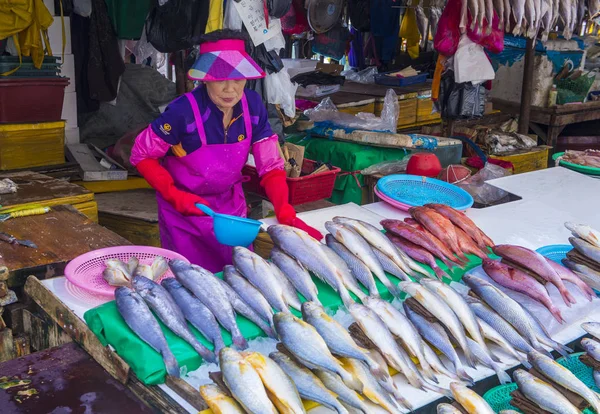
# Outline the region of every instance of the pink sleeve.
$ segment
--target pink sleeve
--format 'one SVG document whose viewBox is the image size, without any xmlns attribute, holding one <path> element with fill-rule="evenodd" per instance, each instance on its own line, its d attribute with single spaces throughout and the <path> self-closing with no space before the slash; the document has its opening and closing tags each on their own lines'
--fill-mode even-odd
<svg viewBox="0 0 600 414">
<path fill-rule="evenodd" d="M 144 159 L 152 158 L 150 159 L 158 159 L 164 157 L 172 145 L 167 143 L 155 133 L 150 125 L 145 129 L 136 137 L 135 142 L 132 148 L 130 160 L 131 164 L 135 166 Z"/>
<path fill-rule="evenodd" d="M 256 142 L 252 146 L 252 150 L 254 157 L 256 167 L 259 177 L 263 176 L 267 173 L 273 170 L 284 170 L 284 161 L 281 157 L 277 145 L 278 139 L 278 135 L 273 135 Z"/>
</svg>

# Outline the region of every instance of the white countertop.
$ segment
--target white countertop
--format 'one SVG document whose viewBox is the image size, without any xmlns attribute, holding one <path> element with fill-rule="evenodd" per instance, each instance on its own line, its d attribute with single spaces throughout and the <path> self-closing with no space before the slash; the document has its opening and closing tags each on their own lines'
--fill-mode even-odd
<svg viewBox="0 0 600 414">
<path fill-rule="evenodd" d="M 522 200 L 482 209 L 471 209 L 466 213 L 498 244 L 505 243 L 516 244 L 535 249 L 548 244 L 568 244 L 569 233 L 564 227 L 564 221 L 573 221 L 589 225 L 600 230 L 600 215 L 597 210 L 600 203 L 600 181 L 563 168 L 559 167 L 494 180 L 489 182 L 523 198 Z M 380 202 L 360 207 L 354 203 L 298 214 L 306 223 L 320 230 L 325 231 L 323 224 L 337 215 L 359 218 L 379 227 L 379 221 L 385 218 L 403 218 L 409 215 L 384 203 Z M 98 305 L 103 301 L 93 301 L 83 292 L 74 287 L 63 277 L 43 280 L 44 284 L 81 318 L 87 310 Z M 403 378 L 398 378 L 397 382 L 402 391 L 407 391 L 416 408 L 437 400 L 437 394 L 421 392 L 407 387 Z M 583 331 L 578 326 L 579 322 L 572 321 L 572 325 L 556 332 L 555 339 L 564 343 L 569 342 L 583 335 Z M 468 373 L 478 380 L 494 375 L 493 371 L 483 368 L 475 370 L 469 368 Z M 192 413 L 196 412 L 163 384 L 163 388 Z M 326 408 L 320 407 L 311 412 L 330 412 Z M 274 223 L 274 219 L 262 220 L 267 226 Z M 596 316 L 600 322 L 600 315 Z"/>
</svg>

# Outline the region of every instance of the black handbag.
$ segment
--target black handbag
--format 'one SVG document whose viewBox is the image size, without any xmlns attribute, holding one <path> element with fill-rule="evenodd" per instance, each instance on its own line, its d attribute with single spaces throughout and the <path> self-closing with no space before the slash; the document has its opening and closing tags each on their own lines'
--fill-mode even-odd
<svg viewBox="0 0 600 414">
<path fill-rule="evenodd" d="M 152 44 L 159 52 L 166 53 L 174 52 L 187 49 L 198 44 L 201 36 L 205 31 L 209 10 L 209 0 L 169 0 L 161 7 L 157 2 L 150 12 L 146 20 L 146 34 L 148 42 Z"/>
</svg>

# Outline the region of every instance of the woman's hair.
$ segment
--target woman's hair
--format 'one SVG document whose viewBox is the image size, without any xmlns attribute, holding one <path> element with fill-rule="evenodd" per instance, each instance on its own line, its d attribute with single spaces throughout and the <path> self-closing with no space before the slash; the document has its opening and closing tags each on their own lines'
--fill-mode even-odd
<svg viewBox="0 0 600 414">
<path fill-rule="evenodd" d="M 245 45 L 246 52 L 249 52 L 249 39 L 245 32 L 235 30 L 227 29 L 221 29 L 202 35 L 200 39 L 200 44 L 208 42 L 215 42 L 220 40 L 231 39 L 238 39 L 244 41 Z"/>
</svg>

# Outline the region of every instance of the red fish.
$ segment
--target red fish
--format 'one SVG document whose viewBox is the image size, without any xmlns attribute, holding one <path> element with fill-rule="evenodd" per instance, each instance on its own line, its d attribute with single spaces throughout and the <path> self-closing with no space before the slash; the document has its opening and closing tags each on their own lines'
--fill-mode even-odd
<svg viewBox="0 0 600 414">
<path fill-rule="evenodd" d="M 416 219 L 419 223 L 440 240 L 443 244 L 447 246 L 460 258 L 466 261 L 468 260 L 464 255 L 459 246 L 457 236 L 452 222 L 432 209 L 424 207 L 412 207 L 409 211 L 412 217 Z"/>
<path fill-rule="evenodd" d="M 460 268 L 465 262 L 455 256 L 441 241 L 425 228 L 417 221 L 413 219 L 409 218 L 405 218 L 405 222 L 413 227 L 418 230 L 422 232 L 435 244 L 437 248 L 441 251 L 451 260 L 459 264 Z"/>
<path fill-rule="evenodd" d="M 556 272 L 563 281 L 567 281 L 575 284 L 578 288 L 587 298 L 590 302 L 596 296 L 595 293 L 590 286 L 585 283 L 579 276 L 569 269 L 547 258 L 545 259 Z"/>
<path fill-rule="evenodd" d="M 403 238 L 387 233 L 386 236 L 400 249 L 413 259 L 417 261 L 428 265 L 432 268 L 439 279 L 441 280 L 445 277 L 451 281 L 451 277 L 438 266 L 432 254 L 427 250 Z"/>
<path fill-rule="evenodd" d="M 483 269 L 495 282 L 507 288 L 524 294 L 530 297 L 540 303 L 548 309 L 558 322 L 564 323 L 560 310 L 553 304 L 544 286 L 531 276 L 520 270 L 510 267 L 503 263 L 486 258 L 483 261 Z"/>
<path fill-rule="evenodd" d="M 529 249 L 520 246 L 506 245 L 497 245 L 492 249 L 495 254 L 504 258 L 526 269 L 530 270 L 545 280 L 555 285 L 559 291 L 566 305 L 569 307 L 577 301 L 568 290 L 561 279 L 552 266 L 550 266 L 544 257 L 538 253 Z"/>
<path fill-rule="evenodd" d="M 386 219 L 379 223 L 388 231 L 426 249 L 431 253 L 440 259 L 450 268 L 457 265 L 457 260 L 453 256 L 446 248 L 442 249 L 426 234 L 422 231 L 411 226 L 410 225 L 399 220 Z M 445 255 L 447 251 L 449 255 Z"/>
<path fill-rule="evenodd" d="M 449 206 L 442 204 L 436 204 L 432 203 L 424 205 L 434 209 L 440 214 L 448 219 L 457 227 L 461 229 L 482 249 L 486 250 L 486 245 L 481 234 L 481 232 L 477 225 L 468 217 L 463 213 Z"/>
<path fill-rule="evenodd" d="M 470 237 L 460 228 L 456 227 L 455 229 L 458 239 L 459 246 L 461 250 L 465 253 L 472 254 L 477 256 L 482 259 L 488 258 L 487 254 L 475 244 L 471 237 Z"/>
</svg>

